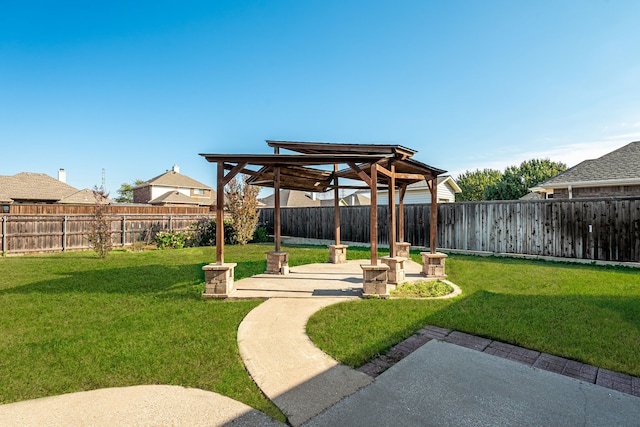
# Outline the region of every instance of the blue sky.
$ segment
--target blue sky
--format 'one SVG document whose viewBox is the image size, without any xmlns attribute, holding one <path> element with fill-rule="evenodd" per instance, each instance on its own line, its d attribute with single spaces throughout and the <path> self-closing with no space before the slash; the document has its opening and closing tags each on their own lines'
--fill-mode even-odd
<svg viewBox="0 0 640 427">
<path fill-rule="evenodd" d="M 114 196 L 121 183 L 149 179 L 178 164 L 182 173 L 214 187 L 215 168 L 198 153 L 271 153 L 264 139 L 335 142 L 400 144 L 418 150 L 416 159 L 454 174 L 479 168 L 502 168 L 533 158 L 548 158 L 572 165 L 640 139 L 640 4 L 637 0 L 509 1 L 478 0 L 364 1 L 123 1 L 95 2 L 0 0 L 0 176 L 26 171 L 46 173 L 55 177 L 59 168 L 66 169 L 68 183 L 79 188 L 100 186 L 104 168 L 107 188 Z"/>
</svg>

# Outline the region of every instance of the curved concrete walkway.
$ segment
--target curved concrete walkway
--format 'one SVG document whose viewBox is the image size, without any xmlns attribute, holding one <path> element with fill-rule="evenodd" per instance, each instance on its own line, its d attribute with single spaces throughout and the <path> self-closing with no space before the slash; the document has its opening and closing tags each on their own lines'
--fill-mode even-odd
<svg viewBox="0 0 640 427">
<path fill-rule="evenodd" d="M 103 389 L 74 393 L 0 405 L 0 427 L 54 427 L 115 426 L 182 426 L 205 427 L 229 425 L 248 426 L 280 426 L 284 425 L 261 412 L 225 396 L 204 390 L 165 385 L 143 385 L 128 387 Z"/>
<path fill-rule="evenodd" d="M 247 369 L 260 389 L 281 409 L 293 426 L 298 426 L 341 400 L 373 382 L 373 378 L 365 374 L 338 363 L 315 346 L 306 335 L 306 324 L 310 316 L 323 307 L 342 301 L 337 298 L 274 298 L 268 300 L 250 312 L 240 325 L 238 332 L 238 341 L 240 353 Z"/>
</svg>

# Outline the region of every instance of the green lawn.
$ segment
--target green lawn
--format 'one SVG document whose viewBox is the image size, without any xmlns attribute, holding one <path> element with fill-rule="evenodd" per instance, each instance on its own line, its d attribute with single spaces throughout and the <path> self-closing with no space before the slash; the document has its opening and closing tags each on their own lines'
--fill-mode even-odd
<svg viewBox="0 0 640 427">
<path fill-rule="evenodd" d="M 486 258 L 455 255 L 446 259 L 448 278 L 462 288 L 463 295 L 450 300 L 366 300 L 349 302 L 327 307 L 312 317 L 306 329 L 316 344 L 337 359 L 352 366 L 358 366 L 412 334 L 425 325 L 430 324 L 466 332 L 569 358 L 609 369 L 640 376 L 640 269 L 605 267 L 490 257 Z M 419 256 L 411 254 L 419 262 Z"/>
<path fill-rule="evenodd" d="M 142 384 L 174 384 L 219 392 L 283 420 L 281 412 L 261 394 L 246 372 L 238 353 L 236 335 L 239 322 L 260 301 L 217 301 L 200 299 L 204 288 L 201 266 L 215 259 L 215 247 L 133 253 L 114 250 L 105 261 L 88 252 L 0 258 L 0 403 L 91 389 Z M 633 270 L 491 258 L 452 256 L 446 261 L 450 279 L 462 287 L 463 295 L 452 300 L 367 300 L 336 304 L 313 316 L 308 327 L 312 338 L 326 351 L 347 364 L 358 365 L 430 323 L 509 342 L 640 376 L 640 271 Z M 274 247 L 270 245 L 226 246 L 226 260 L 237 262 L 236 279 L 265 271 L 265 253 Z M 289 247 L 291 266 L 328 260 L 328 250 L 323 247 Z M 349 248 L 349 258 L 368 258 L 367 249 Z"/>
<path fill-rule="evenodd" d="M 173 384 L 215 391 L 243 402 L 284 421 L 279 410 L 263 396 L 246 372 L 238 352 L 236 337 L 238 325 L 247 313 L 258 305 L 259 301 L 224 301 L 202 300 L 200 296 L 204 289 L 202 266 L 215 260 L 215 247 L 133 253 L 114 250 L 106 260 L 97 259 L 93 252 L 83 252 L 17 257 L 0 257 L 0 403 L 4 403 L 83 390 L 141 384 Z M 231 246 L 226 248 L 227 259 L 237 263 L 236 279 L 263 272 L 266 264 L 265 253 L 274 246 L 250 245 L 245 247 Z M 292 253 L 292 264 L 327 260 L 327 249 L 302 249 Z"/>
</svg>

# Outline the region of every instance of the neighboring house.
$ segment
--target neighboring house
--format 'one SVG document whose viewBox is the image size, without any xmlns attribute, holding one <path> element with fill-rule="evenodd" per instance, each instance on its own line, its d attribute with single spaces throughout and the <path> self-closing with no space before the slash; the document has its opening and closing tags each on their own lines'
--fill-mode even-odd
<svg viewBox="0 0 640 427">
<path fill-rule="evenodd" d="M 45 174 L 25 172 L 19 173 L 12 176 L 0 176 L 0 203 L 7 204 L 22 204 L 26 203 L 47 204 L 97 204 L 95 203 L 107 204 L 113 202 L 109 199 L 100 197 L 98 201 L 92 190 L 87 189 L 79 190 L 67 184 L 64 181 L 66 176 L 62 168 L 59 172 L 59 180 Z"/>
<path fill-rule="evenodd" d="M 281 207 L 303 207 L 326 206 L 334 206 L 334 199 L 319 199 L 316 193 L 308 193 L 303 190 L 280 190 L 280 203 Z M 339 206 L 351 206 L 370 205 L 370 199 L 363 194 L 353 194 L 339 199 Z M 270 208 L 274 207 L 274 194 L 259 200 L 259 208 L 265 207 Z"/>
<path fill-rule="evenodd" d="M 308 193 L 304 191 L 284 189 L 286 190 L 280 190 L 280 207 L 308 207 L 321 206 L 321 201 L 317 198 L 315 193 Z M 260 207 L 273 208 L 275 205 L 275 194 L 270 195 L 270 196 L 260 199 L 261 204 Z"/>
<path fill-rule="evenodd" d="M 596 159 L 583 161 L 577 165 L 531 189 L 532 192 L 540 193 L 543 198 L 563 199 L 626 196 L 640 196 L 640 140 L 629 144 Z"/>
<path fill-rule="evenodd" d="M 139 185 L 133 187 L 133 202 L 164 206 L 183 206 L 187 205 L 200 206 L 211 206 L 215 205 L 216 199 L 216 191 L 210 187 L 187 176 L 180 174 L 178 165 L 174 165 L 172 169 Z"/>
<path fill-rule="evenodd" d="M 437 195 L 437 203 L 450 203 L 455 202 L 455 194 L 463 192 L 451 176 L 438 176 Z M 420 181 L 407 186 L 403 204 L 422 204 L 431 202 L 431 194 L 426 181 Z M 388 205 L 388 190 L 380 190 L 377 194 L 377 201 L 378 205 Z M 396 189 L 396 203 L 399 203 L 399 191 Z M 369 195 L 370 191 L 366 190 L 365 191 L 356 193 Z"/>
</svg>

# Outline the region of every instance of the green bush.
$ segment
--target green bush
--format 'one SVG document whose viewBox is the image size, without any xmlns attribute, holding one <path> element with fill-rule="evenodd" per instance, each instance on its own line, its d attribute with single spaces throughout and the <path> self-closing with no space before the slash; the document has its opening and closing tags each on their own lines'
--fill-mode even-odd
<svg viewBox="0 0 640 427">
<path fill-rule="evenodd" d="M 268 242 L 271 240 L 268 234 L 267 227 L 265 226 L 260 226 L 256 228 L 256 229 L 253 236 L 252 243 L 263 243 Z"/>
<path fill-rule="evenodd" d="M 192 239 L 192 235 L 188 233 L 180 232 L 164 232 L 162 231 L 157 233 L 156 238 L 156 242 L 159 249 L 180 249 L 186 247 Z"/>
</svg>

